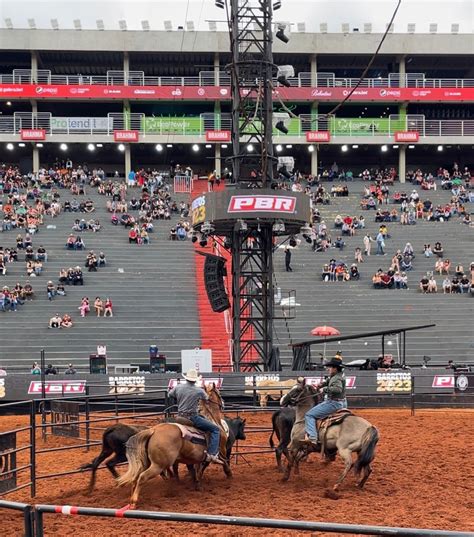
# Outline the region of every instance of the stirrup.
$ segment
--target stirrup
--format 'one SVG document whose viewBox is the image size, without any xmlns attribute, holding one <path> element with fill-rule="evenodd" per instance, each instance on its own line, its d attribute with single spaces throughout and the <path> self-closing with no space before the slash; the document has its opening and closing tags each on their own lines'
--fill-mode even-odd
<svg viewBox="0 0 474 537">
<path fill-rule="evenodd" d="M 224 464 L 219 457 L 219 454 L 213 455 L 206 453 L 206 455 L 205 462 L 218 464 L 222 465 Z"/>
</svg>

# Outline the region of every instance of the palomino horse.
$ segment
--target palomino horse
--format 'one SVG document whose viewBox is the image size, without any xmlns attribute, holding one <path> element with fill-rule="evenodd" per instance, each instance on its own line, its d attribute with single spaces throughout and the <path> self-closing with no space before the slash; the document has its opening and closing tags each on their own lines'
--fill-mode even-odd
<svg viewBox="0 0 474 537">
<path fill-rule="evenodd" d="M 182 432 L 178 425 L 171 423 L 160 423 L 154 427 L 141 432 L 131 437 L 127 443 L 126 455 L 129 465 L 127 472 L 117 480 L 119 485 L 132 484 L 130 503 L 130 508 L 135 508 L 139 495 L 140 487 L 147 481 L 161 474 L 176 463 L 185 463 L 191 471 L 197 488 L 199 488 L 202 474 L 208 463 L 204 462 L 205 456 L 205 445 L 197 444 L 183 438 Z M 222 399 L 214 384 L 205 388 L 210 400 L 200 402 L 202 415 L 219 426 L 221 430 L 220 447 L 220 457 L 223 461 L 224 471 L 229 478 L 232 474 L 229 462 L 226 458 L 226 448 L 227 434 L 222 425 L 223 416 L 222 411 Z"/>
<path fill-rule="evenodd" d="M 375 456 L 375 448 L 379 438 L 377 429 L 365 419 L 354 415 L 349 415 L 343 421 L 328 428 L 324 440 L 325 451 L 332 459 L 338 452 L 345 464 L 344 470 L 333 489 L 337 489 L 353 466 L 357 476 L 362 473 L 362 477 L 358 483 L 358 487 L 362 488 L 372 472 L 370 464 Z M 304 378 L 299 377 L 296 385 L 281 399 L 281 406 L 291 405 L 296 407 L 296 420 L 291 432 L 291 441 L 288 447 L 290 458 L 284 476 L 284 480 L 288 480 L 294 465 L 297 473 L 299 462 L 309 454 L 307 444 L 304 440 L 305 436 L 305 414 L 314 404 L 318 397 L 317 389 L 307 384 Z M 358 455 L 354 464 L 351 456 L 355 451 Z"/>
</svg>

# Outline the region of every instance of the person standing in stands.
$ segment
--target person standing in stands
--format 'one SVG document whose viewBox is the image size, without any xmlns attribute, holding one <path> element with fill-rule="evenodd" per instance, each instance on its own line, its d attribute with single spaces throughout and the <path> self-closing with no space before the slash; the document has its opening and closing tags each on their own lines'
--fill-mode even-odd
<svg viewBox="0 0 474 537">
<path fill-rule="evenodd" d="M 293 270 L 291 266 L 291 260 L 292 254 L 290 249 L 289 246 L 286 246 L 285 251 L 285 268 L 287 272 L 292 272 Z"/>
</svg>

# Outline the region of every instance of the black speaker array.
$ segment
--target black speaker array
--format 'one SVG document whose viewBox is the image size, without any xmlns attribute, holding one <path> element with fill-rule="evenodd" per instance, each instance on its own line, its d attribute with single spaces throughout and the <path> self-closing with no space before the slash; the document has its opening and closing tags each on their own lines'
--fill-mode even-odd
<svg viewBox="0 0 474 537">
<path fill-rule="evenodd" d="M 209 301 L 214 312 L 222 312 L 230 308 L 230 303 L 224 285 L 224 277 L 226 274 L 225 266 L 226 260 L 222 257 L 207 254 L 204 266 L 204 274 L 205 286 Z"/>
<path fill-rule="evenodd" d="M 107 374 L 107 360 L 105 356 L 99 356 L 95 354 L 91 354 L 89 357 L 90 374 Z"/>
</svg>

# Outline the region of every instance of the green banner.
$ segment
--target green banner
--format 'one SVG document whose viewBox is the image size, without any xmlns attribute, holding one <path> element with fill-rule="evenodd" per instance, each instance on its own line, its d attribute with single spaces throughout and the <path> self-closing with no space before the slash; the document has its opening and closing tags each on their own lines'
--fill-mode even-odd
<svg viewBox="0 0 474 537">
<path fill-rule="evenodd" d="M 200 117 L 143 117 L 143 128 L 146 133 L 155 134 L 172 134 L 195 135 L 199 135 L 203 133 L 203 122 Z"/>
<path fill-rule="evenodd" d="M 388 134 L 400 130 L 405 130 L 405 123 L 404 119 L 392 120 L 388 118 L 330 118 L 329 125 L 330 132 L 335 135 L 353 135 L 362 136 L 367 135 Z"/>
<path fill-rule="evenodd" d="M 285 121 L 285 125 L 288 130 L 288 136 L 296 136 L 301 135 L 300 120 L 299 118 L 291 118 Z M 246 126 L 243 131 L 246 134 L 251 134 L 255 132 L 256 128 L 260 129 L 260 121 L 254 121 Z M 286 136 L 282 132 L 274 128 L 273 129 L 273 134 L 280 136 Z M 241 124 L 242 127 L 242 121 Z"/>
</svg>

